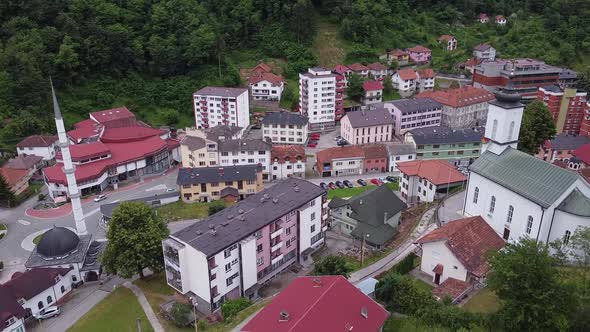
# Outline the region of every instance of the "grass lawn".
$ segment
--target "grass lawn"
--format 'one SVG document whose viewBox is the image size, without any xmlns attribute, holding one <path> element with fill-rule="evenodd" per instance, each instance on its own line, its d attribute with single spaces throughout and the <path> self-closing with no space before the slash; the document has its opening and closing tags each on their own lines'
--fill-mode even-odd
<svg viewBox="0 0 590 332">
<path fill-rule="evenodd" d="M 431 285 L 423 281 L 418 279 L 414 279 L 416 287 L 420 289 L 422 289 L 426 291 L 431 292 L 433 288 Z"/>
<path fill-rule="evenodd" d="M 463 307 L 466 311 L 470 312 L 479 313 L 489 313 L 496 312 L 499 308 L 499 301 L 497 297 L 494 292 L 487 288 L 483 288 L 468 301 Z"/>
<path fill-rule="evenodd" d="M 7 228 L 5 224 L 0 224 L 0 231 L 6 230 Z"/>
<path fill-rule="evenodd" d="M 447 332 L 451 330 L 444 328 L 436 326 L 430 326 L 414 318 L 408 317 L 404 318 L 396 317 L 391 317 L 386 320 L 383 330 L 385 332 L 405 331 L 414 332 Z"/>
<path fill-rule="evenodd" d="M 44 233 L 41 234 L 36 236 L 32 241 L 35 245 L 37 245 Z"/>
<path fill-rule="evenodd" d="M 327 68 L 332 68 L 337 64 L 343 64 L 346 56 L 345 44 L 339 34 L 339 30 L 338 25 L 327 21 L 326 17 L 318 17 L 317 21 L 317 32 L 312 50 L 317 58 L 320 65 Z"/>
<path fill-rule="evenodd" d="M 394 100 L 402 99 L 402 98 L 397 91 L 393 90 L 389 93 L 384 93 L 382 99 L 383 101 L 387 101 Z"/>
<path fill-rule="evenodd" d="M 134 294 L 128 289 L 123 287 L 119 287 L 110 294 L 87 313 L 71 327 L 68 331 L 73 332 L 104 332 L 108 331 L 117 332 L 122 332 L 126 331 L 133 332 L 137 331 L 137 326 L 136 319 L 139 318 L 141 322 L 141 330 L 145 332 L 153 330 Z"/>
<path fill-rule="evenodd" d="M 186 203 L 181 200 L 179 201 L 156 208 L 157 213 L 167 222 L 179 220 L 194 219 L 200 219 L 208 217 L 208 203 L 201 203 L 197 202 L 193 203 Z"/>
<path fill-rule="evenodd" d="M 329 189 L 327 198 L 330 199 L 334 197 L 342 197 L 340 198 L 348 197 L 352 197 L 357 195 L 365 191 L 375 187 L 374 185 L 369 185 L 365 186 L 361 186 L 350 188 Z M 388 183 L 387 186 L 396 192 L 399 188 L 398 183 Z"/>
</svg>

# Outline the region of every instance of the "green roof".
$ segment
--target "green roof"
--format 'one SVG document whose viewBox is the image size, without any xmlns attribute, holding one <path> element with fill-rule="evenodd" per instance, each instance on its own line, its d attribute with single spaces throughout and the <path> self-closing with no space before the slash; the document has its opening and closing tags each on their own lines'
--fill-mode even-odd
<svg viewBox="0 0 590 332">
<path fill-rule="evenodd" d="M 590 217 L 590 199 L 577 189 L 574 189 L 566 198 L 557 208 L 557 209 L 579 216 Z"/>
<path fill-rule="evenodd" d="M 508 148 L 499 155 L 487 151 L 478 158 L 468 169 L 473 172 L 482 176 L 519 194 L 545 208 L 553 204 L 579 177 L 577 173 L 556 166 L 517 150 Z"/>
</svg>

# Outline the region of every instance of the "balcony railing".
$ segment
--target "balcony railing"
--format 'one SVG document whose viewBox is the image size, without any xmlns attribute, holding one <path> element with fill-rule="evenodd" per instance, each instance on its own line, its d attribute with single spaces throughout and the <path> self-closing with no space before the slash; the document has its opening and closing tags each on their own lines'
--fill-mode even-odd
<svg viewBox="0 0 590 332">
<path fill-rule="evenodd" d="M 276 228 L 273 230 L 271 230 L 271 234 L 270 235 L 271 239 L 273 239 L 279 236 L 283 233 L 283 228 Z"/>
<path fill-rule="evenodd" d="M 274 244 L 271 243 L 271 252 L 274 252 L 278 250 L 283 247 L 283 242 L 281 241 L 282 242 L 278 242 Z"/>
<path fill-rule="evenodd" d="M 182 283 L 180 279 L 168 278 L 167 281 L 169 285 L 181 292 L 183 292 L 182 285 Z"/>
</svg>

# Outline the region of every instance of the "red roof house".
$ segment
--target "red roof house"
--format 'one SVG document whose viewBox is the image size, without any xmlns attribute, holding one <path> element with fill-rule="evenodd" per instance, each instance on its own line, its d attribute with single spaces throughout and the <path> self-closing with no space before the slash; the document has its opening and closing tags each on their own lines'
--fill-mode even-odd
<svg viewBox="0 0 590 332">
<path fill-rule="evenodd" d="M 57 142 L 58 138 L 54 135 L 33 135 L 24 139 L 16 145 L 17 148 L 40 147 L 48 147 Z"/>
<path fill-rule="evenodd" d="M 120 108 L 111 109 L 100 111 L 90 113 L 90 118 L 96 122 L 106 127 L 124 127 L 129 126 L 135 124 L 136 120 L 135 115 L 129 111 L 126 107 L 118 107 Z"/>
<path fill-rule="evenodd" d="M 333 332 L 359 331 L 366 332 L 380 332 L 389 314 L 383 307 L 365 295 L 342 276 L 303 276 L 295 279 L 247 324 L 241 328 L 240 332 L 308 332 L 312 331 Z"/>
<path fill-rule="evenodd" d="M 362 64 L 358 63 L 354 63 L 348 66 L 348 68 L 354 72 L 361 75 L 366 75 L 369 70 L 370 69 L 366 66 Z"/>
<path fill-rule="evenodd" d="M 339 64 L 334 67 L 333 72 L 343 75 L 345 75 L 350 72 L 351 72 L 351 69 L 346 66 Z"/>
<path fill-rule="evenodd" d="M 10 168 L 6 167 L 2 167 L 0 170 L 0 174 L 11 188 L 15 191 L 14 187 L 18 185 L 20 182 L 24 182 L 27 177 L 28 177 L 29 173 L 29 169 Z"/>
<path fill-rule="evenodd" d="M 271 148 L 271 160 L 273 163 L 276 162 L 280 164 L 288 162 L 294 162 L 299 161 L 306 162 L 307 158 L 305 152 L 305 148 L 301 145 L 273 145 Z"/>
<path fill-rule="evenodd" d="M 264 72 L 259 75 L 252 75 L 248 78 L 248 82 L 250 85 L 255 84 L 262 81 L 266 81 L 270 82 L 273 86 L 279 86 L 284 82 L 284 78 L 282 76 L 273 74 L 273 73 L 268 72 Z"/>
<path fill-rule="evenodd" d="M 431 160 L 417 160 L 397 163 L 398 168 L 403 175 L 412 176 L 416 176 L 423 179 L 426 179 L 430 182 L 436 185 L 466 181 L 468 179 L 448 162 L 444 160 L 429 159 Z"/>
<path fill-rule="evenodd" d="M 435 76 L 435 74 L 432 68 L 426 68 L 418 70 L 418 74 L 421 79 L 432 78 L 436 77 Z"/>
<path fill-rule="evenodd" d="M 372 91 L 381 90 L 383 89 L 383 85 L 381 82 L 372 80 L 368 80 L 363 82 L 363 88 L 365 92 Z"/>
<path fill-rule="evenodd" d="M 397 73 L 401 79 L 405 81 L 408 80 L 416 80 L 417 78 L 417 72 L 410 68 L 406 69 L 401 69 L 397 71 Z"/>
<path fill-rule="evenodd" d="M 454 108 L 468 106 L 490 101 L 495 99 L 494 94 L 485 89 L 471 86 L 465 86 L 460 88 L 434 91 L 427 91 L 417 94 L 415 98 L 430 98 L 444 105 L 450 106 Z"/>
</svg>

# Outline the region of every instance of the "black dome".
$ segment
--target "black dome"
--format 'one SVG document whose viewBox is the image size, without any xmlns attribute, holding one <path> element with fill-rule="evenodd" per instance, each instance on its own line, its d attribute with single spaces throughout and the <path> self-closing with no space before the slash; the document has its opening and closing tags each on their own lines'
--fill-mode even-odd
<svg viewBox="0 0 590 332">
<path fill-rule="evenodd" d="M 72 231 L 64 227 L 54 227 L 43 234 L 37 246 L 37 252 L 46 257 L 61 257 L 66 256 L 77 249 L 80 240 L 78 236 Z"/>
</svg>

